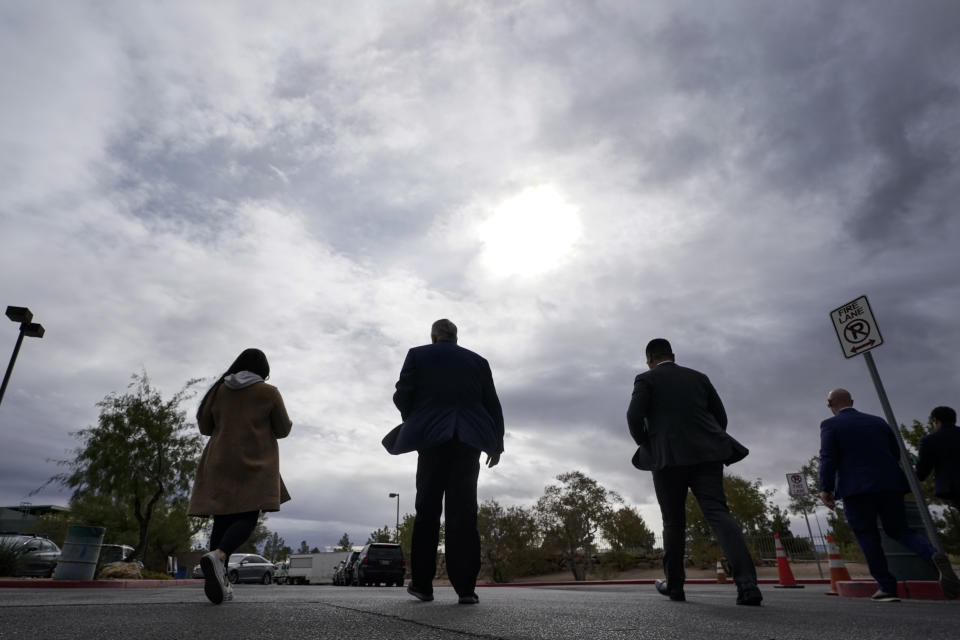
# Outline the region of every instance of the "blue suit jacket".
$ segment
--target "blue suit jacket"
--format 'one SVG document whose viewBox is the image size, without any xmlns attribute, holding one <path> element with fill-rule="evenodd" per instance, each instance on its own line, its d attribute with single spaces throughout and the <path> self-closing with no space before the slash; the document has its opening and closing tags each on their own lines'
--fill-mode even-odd
<svg viewBox="0 0 960 640">
<path fill-rule="evenodd" d="M 504 419 L 488 362 L 480 356 L 451 342 L 441 342 L 409 349 L 400 374 L 393 399 L 404 421 L 384 438 L 383 445 L 392 455 L 425 449 L 450 441 L 456 436 L 460 441 L 493 456 L 503 451 Z"/>
<path fill-rule="evenodd" d="M 821 423 L 820 470 L 820 487 L 822 491 L 832 492 L 837 498 L 866 493 L 889 492 L 908 492 L 908 486 L 899 462 L 899 449 L 895 436 L 887 423 L 879 417 L 859 412 L 852 408 L 847 408 Z"/>
<path fill-rule="evenodd" d="M 933 470 L 935 473 L 935 495 L 939 497 L 954 499 L 960 498 L 960 428 L 955 425 L 942 425 L 941 428 L 925 436 L 920 442 L 918 459 L 916 471 L 919 479 L 924 480 Z"/>
</svg>

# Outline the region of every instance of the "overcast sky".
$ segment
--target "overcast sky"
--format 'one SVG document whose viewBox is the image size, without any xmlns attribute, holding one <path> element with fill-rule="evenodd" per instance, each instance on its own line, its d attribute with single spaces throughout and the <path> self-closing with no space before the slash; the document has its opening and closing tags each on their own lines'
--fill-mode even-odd
<svg viewBox="0 0 960 640">
<path fill-rule="evenodd" d="M 873 351 L 898 421 L 924 419 L 936 404 L 960 405 L 959 322 L 960 3 L 954 1 L 638 2 L 72 2 L 0 0 L 0 305 L 28 306 L 48 333 L 25 341 L 0 411 L 0 505 L 66 503 L 70 495 L 50 488 L 30 497 L 77 443 L 71 433 L 97 422 L 97 402 L 143 370 L 167 397 L 191 378 L 218 376 L 245 346 L 264 349 L 295 426 L 281 447 L 281 470 L 293 499 L 267 521 L 289 544 L 334 545 L 345 530 L 356 543 L 395 518 L 390 492 L 401 493 L 400 513 L 413 512 L 415 454 L 390 457 L 379 441 L 400 420 L 390 398 L 407 348 L 428 342 L 431 322 L 447 316 L 460 327 L 460 344 L 489 359 L 504 408 L 508 434 L 500 467 L 480 472 L 480 498 L 530 506 L 558 474 L 577 468 L 620 494 L 659 532 L 660 518 L 649 473 L 634 470 L 625 413 L 648 339 L 668 337 L 681 363 L 709 374 L 727 407 L 731 433 L 752 450 L 731 472 L 763 482 L 786 505 L 785 476 L 817 453 L 827 391 L 847 386 L 861 411 L 882 413 L 863 358 L 844 359 L 828 315 L 832 308 L 868 294 L 886 344 Z M 0 325 L 0 348 L 13 349 L 17 325 Z"/>
</svg>

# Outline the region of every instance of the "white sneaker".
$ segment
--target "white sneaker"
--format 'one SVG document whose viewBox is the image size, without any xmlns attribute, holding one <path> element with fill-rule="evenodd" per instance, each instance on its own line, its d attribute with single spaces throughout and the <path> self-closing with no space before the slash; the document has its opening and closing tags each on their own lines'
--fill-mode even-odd
<svg viewBox="0 0 960 640">
<path fill-rule="evenodd" d="M 223 562 L 214 550 L 201 557 L 200 562 L 205 579 L 204 586 L 204 593 L 213 604 L 220 604 L 224 601 L 226 592 L 223 584 L 226 582 Z"/>
<path fill-rule="evenodd" d="M 227 581 L 225 581 L 223 586 L 224 588 L 224 593 L 223 602 L 233 601 L 233 593 L 232 586 L 227 579 Z"/>
</svg>

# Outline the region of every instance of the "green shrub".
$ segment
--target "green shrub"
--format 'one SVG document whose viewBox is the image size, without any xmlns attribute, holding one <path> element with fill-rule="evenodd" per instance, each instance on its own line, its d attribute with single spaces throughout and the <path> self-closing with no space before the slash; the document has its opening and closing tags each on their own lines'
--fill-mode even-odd
<svg viewBox="0 0 960 640">
<path fill-rule="evenodd" d="M 8 539 L 0 539 L 0 576 L 13 576 L 17 574 L 22 567 L 23 560 L 19 549 L 19 545 L 16 541 Z"/>
</svg>

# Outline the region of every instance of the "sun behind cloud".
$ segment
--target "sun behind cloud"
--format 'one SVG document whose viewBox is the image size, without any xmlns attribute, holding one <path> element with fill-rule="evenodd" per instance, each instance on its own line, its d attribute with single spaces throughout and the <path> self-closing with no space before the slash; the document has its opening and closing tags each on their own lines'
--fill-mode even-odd
<svg viewBox="0 0 960 640">
<path fill-rule="evenodd" d="M 480 238 L 484 246 L 481 260 L 490 271 L 499 276 L 534 276 L 541 275 L 562 264 L 570 257 L 575 243 L 581 233 L 581 225 L 577 208 L 565 200 L 562 194 L 551 185 L 543 185 L 525 189 L 517 195 L 501 203 L 479 227 Z"/>
</svg>

